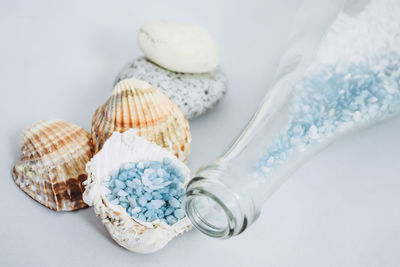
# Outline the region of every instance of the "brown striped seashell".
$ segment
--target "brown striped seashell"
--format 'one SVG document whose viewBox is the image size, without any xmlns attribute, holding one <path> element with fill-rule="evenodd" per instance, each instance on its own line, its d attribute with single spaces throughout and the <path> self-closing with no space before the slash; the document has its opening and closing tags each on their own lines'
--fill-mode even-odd
<svg viewBox="0 0 400 267">
<path fill-rule="evenodd" d="M 21 157 L 12 170 L 13 179 L 20 189 L 38 202 L 51 209 L 57 211 L 69 211 L 79 209 L 87 206 L 82 199 L 82 194 L 84 190 L 82 183 L 87 177 L 85 166 L 92 156 L 89 134 L 82 128 L 74 124 L 59 120 L 45 120 L 37 123 L 25 130 L 22 137 Z"/>
<path fill-rule="evenodd" d="M 115 87 L 109 99 L 96 110 L 92 120 L 91 139 L 95 154 L 101 149 L 105 141 L 116 131 L 121 133 L 132 128 L 136 130 L 139 135 L 144 137 L 149 141 L 157 144 L 171 151 L 180 159 L 185 162 L 190 150 L 191 135 L 189 129 L 189 125 L 182 112 L 171 100 L 160 91 L 146 82 L 135 79 L 126 79 L 119 82 Z"/>
</svg>

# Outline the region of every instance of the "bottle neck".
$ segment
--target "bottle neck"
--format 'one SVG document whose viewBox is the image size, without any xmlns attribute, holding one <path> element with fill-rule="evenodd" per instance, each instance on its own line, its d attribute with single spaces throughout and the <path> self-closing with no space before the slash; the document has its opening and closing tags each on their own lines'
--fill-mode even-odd
<svg viewBox="0 0 400 267">
<path fill-rule="evenodd" d="M 196 228 L 206 235 L 216 238 L 225 239 L 229 238 L 242 232 L 258 219 L 262 208 L 265 202 L 295 170 L 310 158 L 316 154 L 333 140 L 329 140 L 319 144 L 308 150 L 293 156 L 288 163 L 283 166 L 276 171 L 272 172 L 267 176 L 257 176 L 254 170 L 254 162 L 245 162 L 251 160 L 255 161 L 255 156 L 245 155 L 255 151 L 251 144 L 237 157 L 226 162 L 223 157 L 211 164 L 202 167 L 195 175 L 188 185 L 185 197 L 185 206 L 186 214 Z"/>
<path fill-rule="evenodd" d="M 337 1 L 336 5 L 326 5 L 332 2 L 327 0 L 325 1 L 305 1 L 303 6 L 299 10 L 293 21 L 294 29 L 288 39 L 288 46 L 277 70 L 275 81 L 257 111 L 241 134 L 225 153 L 216 161 L 203 167 L 195 174 L 195 178 L 189 183 L 185 197 L 185 204 L 186 214 L 198 230 L 207 235 L 217 238 L 228 238 L 242 232 L 258 218 L 262 207 L 265 201 L 299 164 L 291 164 L 279 171 L 268 174 L 268 178 L 258 177 L 255 172 L 255 164 L 266 148 L 270 146 L 289 120 L 289 106 L 293 93 L 294 84 L 300 79 L 306 69 L 312 61 L 321 41 L 332 22 L 342 7 L 344 0 Z M 316 11 L 315 16 L 303 16 L 312 10 Z M 321 5 L 318 9 L 316 5 Z"/>
</svg>

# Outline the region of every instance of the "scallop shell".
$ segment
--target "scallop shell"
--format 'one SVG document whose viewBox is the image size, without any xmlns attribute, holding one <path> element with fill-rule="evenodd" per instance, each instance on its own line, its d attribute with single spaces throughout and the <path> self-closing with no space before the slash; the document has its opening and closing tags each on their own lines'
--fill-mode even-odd
<svg viewBox="0 0 400 267">
<path fill-rule="evenodd" d="M 87 178 L 85 167 L 92 155 L 89 135 L 85 130 L 74 124 L 59 120 L 47 120 L 36 123 L 24 131 L 22 138 L 21 157 L 12 170 L 13 179 L 20 189 L 38 202 L 51 209 L 57 211 L 69 211 L 79 209 L 87 206 L 82 199 L 82 194 L 84 190 L 82 183 Z"/>
<path fill-rule="evenodd" d="M 141 253 L 149 253 L 154 252 L 162 248 L 173 238 L 182 233 L 191 229 L 192 225 L 186 216 L 173 225 L 170 225 L 157 219 L 152 222 L 142 222 L 135 218 L 130 216 L 122 206 L 111 204 L 106 195 L 109 190 L 104 184 L 111 171 L 118 169 L 125 163 L 143 160 L 161 161 L 166 157 L 172 160 L 173 164 L 181 168 L 185 175 L 185 186 L 190 178 L 190 172 L 184 163 L 178 159 L 169 151 L 138 136 L 135 130 L 131 129 L 123 133 L 114 132 L 112 136 L 106 141 L 102 149 L 87 164 L 88 179 L 85 183 L 86 189 L 83 195 L 84 201 L 91 206 L 94 206 L 95 213 L 99 216 L 112 237 L 119 245 L 131 251 Z"/>
<path fill-rule="evenodd" d="M 115 87 L 110 98 L 101 106 L 96 111 L 93 117 L 92 121 L 91 140 L 93 144 L 95 153 L 101 149 L 105 141 L 111 136 L 114 131 L 123 132 L 131 128 L 136 129 L 138 134 L 146 139 L 174 152 L 179 159 L 185 161 L 190 150 L 191 135 L 189 129 L 189 125 L 182 112 L 172 101 L 161 92 L 146 82 L 134 79 L 127 79 L 119 82 Z"/>
</svg>

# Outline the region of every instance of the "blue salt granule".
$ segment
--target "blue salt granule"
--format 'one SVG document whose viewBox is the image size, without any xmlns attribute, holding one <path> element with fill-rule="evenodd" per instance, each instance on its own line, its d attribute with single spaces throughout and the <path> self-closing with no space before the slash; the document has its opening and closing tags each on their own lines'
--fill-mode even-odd
<svg viewBox="0 0 400 267">
<path fill-rule="evenodd" d="M 167 215 L 169 215 L 173 213 L 174 212 L 174 208 L 170 207 L 169 207 L 165 210 L 164 214 Z"/>
<path fill-rule="evenodd" d="M 126 187 L 126 184 L 123 182 L 119 180 L 115 180 L 115 186 L 118 188 L 122 189 Z"/>
<path fill-rule="evenodd" d="M 344 132 L 351 128 L 384 119 L 389 116 L 400 111 L 400 69 L 399 65 L 400 59 L 400 54 L 387 52 L 374 58 L 370 58 L 357 64 L 348 64 L 338 68 L 332 65 L 318 64 L 313 67 L 305 78 L 297 84 L 289 108 L 290 118 L 288 123 L 255 164 L 255 176 L 260 177 L 266 177 L 288 160 L 290 156 L 296 152 L 301 152 L 306 150 L 311 146 Z"/>
<path fill-rule="evenodd" d="M 172 216 L 174 215 L 170 215 L 166 217 L 166 220 L 168 224 L 172 225 L 176 223 L 177 221 L 176 217 Z"/>
<path fill-rule="evenodd" d="M 182 219 L 185 215 L 184 210 L 182 209 L 176 209 L 174 213 L 174 216 L 178 219 Z"/>
<path fill-rule="evenodd" d="M 114 205 L 119 205 L 126 209 L 127 213 L 141 221 L 150 222 L 159 219 L 171 225 L 185 217 L 184 211 L 182 208 L 182 201 L 184 193 L 184 188 L 183 183 L 185 179 L 183 172 L 179 167 L 174 166 L 172 161 L 165 157 L 162 162 L 156 161 L 145 161 L 124 163 L 119 170 L 113 170 L 110 174 L 110 179 L 104 184 L 111 190 L 107 196 L 108 200 Z"/>
<path fill-rule="evenodd" d="M 180 203 L 176 198 L 172 197 L 171 197 L 168 202 L 169 202 L 170 206 L 174 208 L 178 208 L 180 207 Z"/>
</svg>

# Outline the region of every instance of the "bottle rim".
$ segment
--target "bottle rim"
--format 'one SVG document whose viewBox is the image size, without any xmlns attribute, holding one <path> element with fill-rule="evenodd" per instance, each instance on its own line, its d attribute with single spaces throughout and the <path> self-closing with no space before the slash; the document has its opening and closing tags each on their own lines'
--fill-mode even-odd
<svg viewBox="0 0 400 267">
<path fill-rule="evenodd" d="M 226 190 L 222 195 L 220 190 L 219 197 L 214 193 L 208 190 L 209 186 L 204 186 L 204 182 L 209 183 L 210 180 L 203 177 L 194 177 L 188 185 L 184 200 L 184 203 L 186 214 L 191 221 L 194 227 L 204 234 L 214 238 L 227 239 L 237 234 L 238 220 L 231 210 L 226 204 L 226 198 L 224 202 L 220 197 L 226 195 Z M 219 183 L 215 183 L 211 188 L 215 190 L 218 187 Z"/>
</svg>

